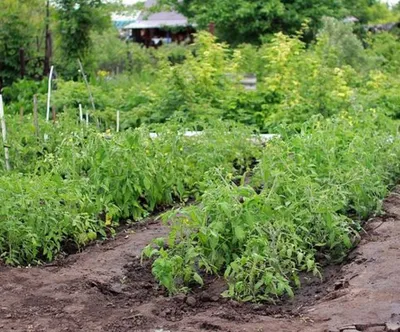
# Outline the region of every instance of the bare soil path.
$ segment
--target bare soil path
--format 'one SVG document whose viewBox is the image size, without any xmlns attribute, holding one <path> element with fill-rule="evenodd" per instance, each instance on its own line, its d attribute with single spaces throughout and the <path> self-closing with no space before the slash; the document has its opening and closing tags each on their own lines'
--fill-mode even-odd
<svg viewBox="0 0 400 332">
<path fill-rule="evenodd" d="M 52 331 L 108 331 L 112 332 L 143 331 L 305 331 L 364 332 L 400 331 L 400 240 L 400 192 L 394 192 L 385 202 L 386 216 L 372 219 L 368 224 L 359 247 L 351 253 L 347 262 L 341 266 L 329 267 L 325 269 L 323 281 L 304 277 L 302 289 L 292 301 L 287 300 L 275 305 L 242 304 L 219 297 L 225 286 L 223 280 L 209 279 L 204 289 L 200 289 L 187 296 L 167 297 L 154 281 L 148 265 L 141 266 L 138 259 L 143 248 L 154 238 L 166 235 L 169 229 L 153 221 L 149 221 L 146 227 L 120 233 L 115 240 L 87 248 L 84 252 L 70 256 L 59 265 L 35 268 L 16 268 L 0 267 L 0 331 Z"/>
</svg>

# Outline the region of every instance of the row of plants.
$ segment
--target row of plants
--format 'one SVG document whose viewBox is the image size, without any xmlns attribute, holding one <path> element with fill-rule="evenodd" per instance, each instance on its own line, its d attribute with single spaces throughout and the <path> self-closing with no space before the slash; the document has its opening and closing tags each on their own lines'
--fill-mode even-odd
<svg viewBox="0 0 400 332">
<path fill-rule="evenodd" d="M 256 301 L 273 300 L 284 295 L 293 296 L 295 289 L 300 286 L 300 272 L 309 272 L 319 276 L 322 264 L 341 261 L 358 240 L 364 219 L 380 210 L 382 200 L 400 175 L 400 142 L 395 122 L 372 109 L 351 113 L 343 113 L 330 119 L 325 119 L 319 116 L 304 124 L 300 133 L 293 135 L 291 128 L 281 128 L 282 139 L 271 141 L 264 149 L 260 162 L 250 179 L 246 175 L 238 182 L 222 175 L 204 192 L 198 204 L 168 212 L 164 217 L 164 221 L 172 226 L 168 238 L 156 240 L 143 250 L 143 256 L 154 260 L 152 270 L 155 277 L 171 294 L 188 291 L 191 287 L 203 285 L 204 277 L 208 274 L 224 277 L 228 285 L 224 296 L 243 301 Z"/>
<path fill-rule="evenodd" d="M 127 219 L 137 221 L 158 209 L 195 199 L 207 186 L 207 171 L 218 166 L 224 174 L 242 172 L 238 165 L 246 166 L 260 151 L 259 145 L 249 143 L 252 132 L 245 128 L 226 123 L 215 123 L 213 127 L 204 128 L 204 134 L 196 139 L 184 137 L 181 125 L 174 123 L 156 128 L 159 138 L 151 138 L 149 128 L 145 127 L 118 133 L 112 132 L 100 133 L 95 128 L 78 125 L 66 116 L 61 116 L 56 124 L 40 123 L 41 133 L 37 138 L 30 118 L 21 119 L 8 117 L 10 156 L 12 171 L 0 170 L 0 194 L 2 203 L 0 207 L 0 259 L 14 265 L 52 261 L 66 244 L 78 247 L 113 234 L 115 227 Z"/>
</svg>

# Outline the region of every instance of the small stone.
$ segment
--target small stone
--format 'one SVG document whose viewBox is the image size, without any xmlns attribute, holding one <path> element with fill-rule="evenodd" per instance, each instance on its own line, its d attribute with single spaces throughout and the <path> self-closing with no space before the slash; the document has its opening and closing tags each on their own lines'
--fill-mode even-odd
<svg viewBox="0 0 400 332">
<path fill-rule="evenodd" d="M 213 296 L 211 299 L 212 302 L 218 302 L 219 300 L 219 296 Z"/>
<path fill-rule="evenodd" d="M 398 322 L 389 322 L 385 324 L 387 325 L 386 326 L 385 331 L 390 332 L 399 332 L 400 330 L 400 323 Z"/>
<path fill-rule="evenodd" d="M 180 302 L 184 302 L 186 298 L 186 295 L 184 294 L 179 294 L 175 296 L 175 300 Z"/>
<path fill-rule="evenodd" d="M 196 300 L 195 298 L 190 296 L 190 297 L 187 298 L 186 301 L 187 304 L 192 307 L 196 306 L 197 301 Z"/>
<path fill-rule="evenodd" d="M 385 325 L 385 331 L 392 332 L 399 332 L 400 330 L 400 315 L 396 314 L 392 314 L 390 319 Z"/>
<path fill-rule="evenodd" d="M 233 300 L 230 300 L 230 305 L 231 303 L 232 307 L 240 307 L 243 305 L 241 303 Z"/>
<path fill-rule="evenodd" d="M 253 304 L 252 306 L 253 310 L 259 310 L 263 309 L 264 306 L 261 304 Z"/>
</svg>

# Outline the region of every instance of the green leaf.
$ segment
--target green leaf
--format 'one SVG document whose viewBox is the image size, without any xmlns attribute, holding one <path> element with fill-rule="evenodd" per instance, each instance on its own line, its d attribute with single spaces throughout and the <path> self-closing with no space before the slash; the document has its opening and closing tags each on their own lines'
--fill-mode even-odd
<svg viewBox="0 0 400 332">
<path fill-rule="evenodd" d="M 199 284 L 202 286 L 204 285 L 204 282 L 202 278 L 198 273 L 194 273 L 193 275 L 193 279 Z"/>
</svg>

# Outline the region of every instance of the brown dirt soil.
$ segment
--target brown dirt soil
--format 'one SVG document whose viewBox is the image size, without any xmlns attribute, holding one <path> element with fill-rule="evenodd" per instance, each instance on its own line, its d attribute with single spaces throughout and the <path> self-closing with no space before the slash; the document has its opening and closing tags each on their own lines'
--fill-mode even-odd
<svg viewBox="0 0 400 332">
<path fill-rule="evenodd" d="M 141 249 L 154 238 L 166 235 L 169 229 L 152 220 L 148 221 L 147 226 L 121 232 L 115 239 L 86 248 L 84 252 L 70 256 L 46 267 L 24 268 L 0 267 L 0 331 L 105 331 L 114 332 L 137 331 L 238 331 L 307 331 L 348 332 L 365 331 L 369 332 L 400 331 L 400 192 L 395 192 L 385 200 L 385 216 L 372 219 L 368 222 L 360 244 L 350 255 L 345 264 L 325 268 L 323 281 L 303 275 L 303 287 L 297 294 L 294 300 L 287 299 L 273 305 L 243 304 L 219 297 L 225 286 L 222 279 L 208 279 L 203 289 L 198 289 L 189 294 L 168 298 L 153 280 L 148 263 L 141 265 L 139 259 Z"/>
</svg>

